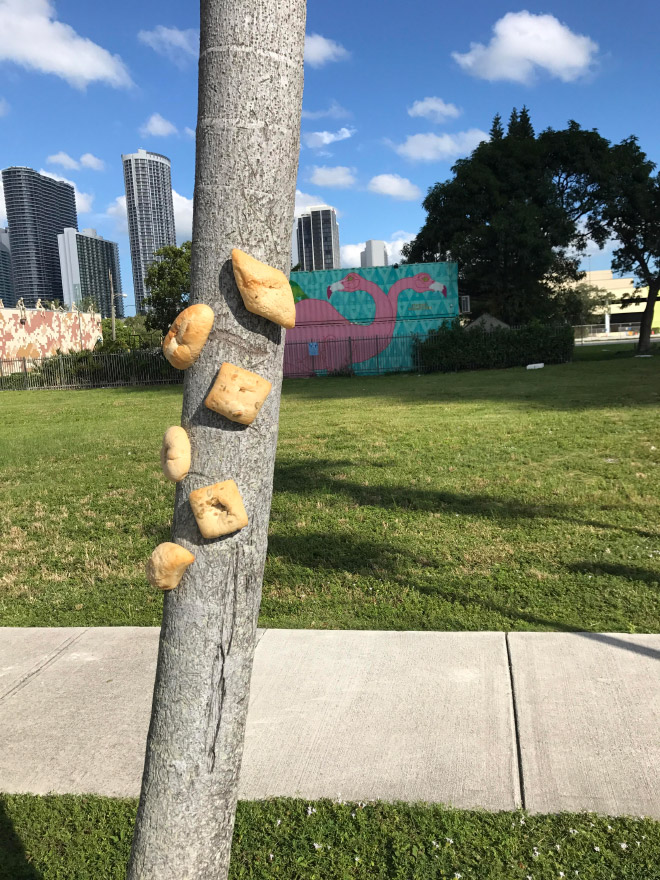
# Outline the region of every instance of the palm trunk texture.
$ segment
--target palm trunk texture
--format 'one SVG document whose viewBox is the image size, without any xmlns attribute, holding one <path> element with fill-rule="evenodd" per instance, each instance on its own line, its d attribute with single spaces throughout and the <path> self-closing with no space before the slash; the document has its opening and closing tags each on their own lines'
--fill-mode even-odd
<svg viewBox="0 0 660 880">
<path fill-rule="evenodd" d="M 191 302 L 209 304 L 216 314 L 213 329 L 198 361 L 185 374 L 182 421 L 192 444 L 191 470 L 176 491 L 172 538 L 197 556 L 177 588 L 165 594 L 156 679 L 140 801 L 127 880 L 224 880 L 228 872 L 267 540 L 281 388 L 284 332 L 279 326 L 246 311 L 234 280 L 229 253 L 235 246 L 288 273 L 298 160 L 303 78 L 305 0 L 202 0 L 192 262 Z M 205 398 L 224 360 L 257 373 L 272 382 L 272 390 L 254 423 L 247 428 L 228 421 L 203 406 Z M 248 527 L 223 539 L 207 541 L 201 537 L 187 499 L 190 491 L 228 478 L 237 482 L 249 517 Z"/>
</svg>

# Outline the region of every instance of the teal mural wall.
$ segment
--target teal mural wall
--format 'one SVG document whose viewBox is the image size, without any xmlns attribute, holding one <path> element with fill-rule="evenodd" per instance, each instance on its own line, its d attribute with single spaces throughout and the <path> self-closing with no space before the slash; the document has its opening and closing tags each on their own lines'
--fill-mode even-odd
<svg viewBox="0 0 660 880">
<path fill-rule="evenodd" d="M 287 331 L 284 364 L 285 376 L 311 375 L 350 369 L 355 373 L 370 374 L 413 369 L 411 335 L 425 336 L 443 322 L 459 315 L 457 267 L 455 263 L 407 264 L 398 268 L 382 267 L 292 273 L 290 278 L 296 304 L 296 327 Z"/>
</svg>

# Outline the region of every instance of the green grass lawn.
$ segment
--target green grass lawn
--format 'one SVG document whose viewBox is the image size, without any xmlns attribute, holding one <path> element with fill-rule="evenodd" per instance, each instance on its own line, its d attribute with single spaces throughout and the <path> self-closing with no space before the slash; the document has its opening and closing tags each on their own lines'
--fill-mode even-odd
<svg viewBox="0 0 660 880">
<path fill-rule="evenodd" d="M 471 880 L 558 880 L 658 880 L 660 876 L 660 823 L 638 819 L 610 819 L 589 814 L 530 816 L 520 812 L 485 813 L 445 809 L 439 806 L 396 804 L 342 804 L 326 801 L 273 800 L 238 804 L 230 880 L 417 880 L 461 879 Z M 40 797 L 0 795 L 0 880 L 124 880 L 137 802 L 90 797 Z"/>
<path fill-rule="evenodd" d="M 636 359 L 632 345 L 578 348 L 576 362 L 529 372 L 523 369 L 471 373 L 298 380 L 285 383 L 261 626 L 406 629 L 660 631 L 660 358 Z M 162 597 L 147 585 L 142 568 L 155 544 L 168 539 L 174 488 L 161 476 L 158 456 L 163 430 L 180 420 L 180 387 L 132 390 L 4 392 L 0 397 L 0 534 L 0 623 L 9 626 L 159 624 Z"/>
</svg>

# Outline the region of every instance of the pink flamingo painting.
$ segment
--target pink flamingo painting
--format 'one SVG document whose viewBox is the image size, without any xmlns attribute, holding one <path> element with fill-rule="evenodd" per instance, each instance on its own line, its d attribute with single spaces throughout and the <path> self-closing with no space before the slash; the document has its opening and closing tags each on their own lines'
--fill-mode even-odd
<svg viewBox="0 0 660 880">
<path fill-rule="evenodd" d="M 379 285 L 364 278 L 357 272 L 350 272 L 343 278 L 327 287 L 327 301 L 318 299 L 303 299 L 296 304 L 296 326 L 287 331 L 287 343 L 315 341 L 319 343 L 318 356 L 310 357 L 302 345 L 290 346 L 287 360 L 292 368 L 300 370 L 304 363 L 312 373 L 318 370 L 332 369 L 366 361 L 382 352 L 390 345 L 396 324 L 398 300 L 401 291 L 410 290 L 420 293 L 435 290 L 447 296 L 446 287 L 424 272 L 397 280 L 385 295 Z M 329 301 L 333 293 L 363 291 L 370 295 L 374 301 L 376 309 L 373 321 L 367 325 L 355 323 L 344 317 Z M 337 364 L 336 347 L 332 346 L 335 355 L 322 343 L 345 339 L 344 363 Z"/>
</svg>

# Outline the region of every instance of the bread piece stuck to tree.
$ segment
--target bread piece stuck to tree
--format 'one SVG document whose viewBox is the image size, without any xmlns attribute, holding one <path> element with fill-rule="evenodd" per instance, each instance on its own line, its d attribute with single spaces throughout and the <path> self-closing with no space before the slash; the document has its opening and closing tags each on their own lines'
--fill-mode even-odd
<svg viewBox="0 0 660 880">
<path fill-rule="evenodd" d="M 245 306 L 248 311 L 266 318 L 286 328 L 293 328 L 295 324 L 295 303 L 289 281 L 283 272 L 259 261 L 239 249 L 232 249 L 232 260 L 235 279 Z"/>
<path fill-rule="evenodd" d="M 238 487 L 232 479 L 221 482 L 192 491 L 189 495 L 189 501 L 202 536 L 207 539 L 216 538 L 240 530 L 248 524 L 248 519 Z"/>
<path fill-rule="evenodd" d="M 214 317 L 213 310 L 206 304 L 196 304 L 184 309 L 176 318 L 163 342 L 163 351 L 166 358 L 175 368 L 183 370 L 191 366 L 198 358 L 212 328 Z"/>
<path fill-rule="evenodd" d="M 177 482 L 183 479 L 190 469 L 191 459 L 191 448 L 187 433 L 182 427 L 172 426 L 165 432 L 160 454 L 161 465 L 164 475 L 173 482 Z"/>
<path fill-rule="evenodd" d="M 205 405 L 212 410 L 239 424 L 248 425 L 253 422 L 270 391 L 272 386 L 270 382 L 257 374 L 226 362 L 221 367 L 213 386 L 205 401 Z"/>
<path fill-rule="evenodd" d="M 177 587 L 187 567 L 195 560 L 195 556 L 182 546 L 171 542 L 164 542 L 156 547 L 146 565 L 146 575 L 150 584 L 164 590 L 169 590 Z"/>
</svg>

